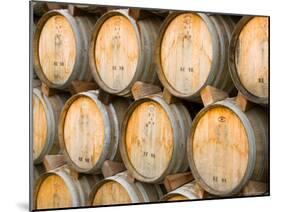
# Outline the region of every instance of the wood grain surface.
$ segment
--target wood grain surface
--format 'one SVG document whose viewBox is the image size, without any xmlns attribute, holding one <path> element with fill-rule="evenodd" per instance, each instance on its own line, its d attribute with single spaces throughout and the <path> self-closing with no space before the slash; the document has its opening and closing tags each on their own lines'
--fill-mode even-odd
<svg viewBox="0 0 281 212">
<path fill-rule="evenodd" d="M 99 158 L 103 150 L 104 138 L 104 121 L 102 115 L 94 101 L 87 97 L 82 96 L 78 98 L 72 103 L 67 112 L 64 123 L 64 141 L 67 152 L 72 162 L 83 169 L 91 169 L 95 164 Z"/>
<path fill-rule="evenodd" d="M 39 98 L 35 95 L 33 93 L 33 99 L 32 97 L 33 106 L 32 104 L 33 110 L 33 158 L 37 158 L 41 153 L 45 145 L 46 141 L 48 126 L 47 128 L 47 123 L 46 112 L 44 108 L 43 104 Z"/>
<path fill-rule="evenodd" d="M 235 53 L 237 71 L 241 82 L 246 89 L 251 93 L 256 96 L 261 97 L 268 97 L 268 84 L 269 60 L 269 56 L 268 29 L 268 17 L 254 17 L 245 25 L 240 33 L 238 41 L 236 46 Z"/>
<path fill-rule="evenodd" d="M 189 200 L 187 198 L 180 194 L 174 194 L 174 195 L 167 199 L 166 201 L 178 201 Z"/>
<path fill-rule="evenodd" d="M 103 24 L 100 29 L 97 37 L 94 51 L 95 59 L 96 64 L 98 73 L 102 81 L 108 86 L 112 89 L 121 90 L 127 87 L 130 83 L 135 74 L 138 61 L 139 53 L 139 49 L 137 37 L 135 30 L 130 22 L 126 17 L 120 15 L 116 15 L 107 19 Z"/>
<path fill-rule="evenodd" d="M 68 22 L 66 18 L 61 15 L 54 15 L 48 19 L 43 28 L 40 35 L 38 48 L 39 54 L 39 58 L 42 70 L 47 79 L 55 84 L 61 85 L 67 81 L 72 72 L 74 66 L 76 54 L 76 49 L 75 36 L 72 30 L 71 26 Z"/>
<path fill-rule="evenodd" d="M 62 178 L 56 175 L 50 175 L 41 184 L 37 194 L 36 205 L 38 210 L 39 209 L 56 208 L 71 207 L 72 205 L 72 201 L 70 192 Z"/>
<path fill-rule="evenodd" d="M 230 191 L 239 184 L 244 176 L 248 163 L 248 149 L 249 149 L 246 131 L 241 121 L 237 115 L 229 109 L 225 107 L 216 107 L 209 110 L 200 118 L 196 127 L 192 141 L 193 143 L 193 158 L 196 168 L 202 179 L 207 185 L 217 191 L 222 192 Z"/>
<path fill-rule="evenodd" d="M 185 13 L 178 16 L 171 21 L 164 34 L 161 45 L 161 63 L 164 74 L 169 84 L 177 90 L 178 92 L 189 95 L 194 93 L 200 89 L 206 80 L 209 74 L 212 62 L 212 42 L 211 35 L 208 29 L 207 25 L 199 15 L 191 13 Z"/>
<path fill-rule="evenodd" d="M 129 160 L 137 171 L 142 175 L 148 178 L 153 178 L 158 176 L 162 174 L 166 169 L 171 160 L 173 149 L 173 132 L 171 124 L 169 119 L 166 113 L 162 107 L 156 102 L 151 101 L 142 103 L 138 106 L 136 108 L 130 117 L 127 125 L 126 132 L 126 141 L 125 143 Z"/>
<path fill-rule="evenodd" d="M 113 181 L 109 181 L 105 183 L 98 189 L 98 190 L 94 197 L 93 202 L 92 200 L 92 205 L 101 205 L 120 204 L 126 204 L 131 203 L 131 200 L 128 193 L 124 187 L 120 184 L 117 182 Z"/>
</svg>

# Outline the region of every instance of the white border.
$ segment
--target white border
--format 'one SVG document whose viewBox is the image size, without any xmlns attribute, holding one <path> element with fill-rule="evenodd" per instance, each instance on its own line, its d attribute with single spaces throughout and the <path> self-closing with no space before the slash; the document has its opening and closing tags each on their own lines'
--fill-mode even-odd
<svg viewBox="0 0 281 212">
<path fill-rule="evenodd" d="M 28 172 L 29 132 L 29 88 L 28 84 L 29 78 L 29 46 L 28 42 L 29 38 L 29 14 L 28 10 L 29 2 L 26 0 L 7 0 L 1 2 L 1 52 L 1 84 L 1 108 L 0 112 L 1 122 L 0 132 L 1 138 L 1 152 L 0 156 L 1 170 L 0 190 L 1 198 L 1 211 L 27 211 L 29 193 L 28 184 L 29 176 Z M 281 96 L 280 92 L 281 76 L 280 42 L 281 38 L 280 9 L 279 1 L 261 0 L 160 0 L 82 0 L 74 0 L 72 1 L 83 3 L 92 3 L 112 5 L 122 5 L 161 8 L 193 10 L 218 12 L 271 15 L 271 115 L 271 158 L 271 197 L 206 201 L 182 203 L 157 204 L 137 206 L 120 206 L 116 208 L 109 207 L 90 209 L 81 209 L 78 211 L 102 211 L 121 210 L 125 212 L 150 210 L 157 211 L 161 210 L 170 211 L 221 211 L 225 212 L 238 211 L 276 211 L 280 206 L 280 158 L 281 143 L 280 138 L 281 125 L 280 124 L 280 103 Z M 72 2 L 66 0 L 63 2 Z"/>
</svg>

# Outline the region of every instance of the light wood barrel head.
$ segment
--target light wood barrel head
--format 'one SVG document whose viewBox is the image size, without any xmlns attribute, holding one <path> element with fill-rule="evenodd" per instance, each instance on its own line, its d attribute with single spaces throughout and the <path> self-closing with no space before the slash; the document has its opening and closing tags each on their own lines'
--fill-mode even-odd
<svg viewBox="0 0 281 212">
<path fill-rule="evenodd" d="M 124 187 L 120 184 L 118 182 L 112 181 L 106 181 L 105 183 L 100 186 L 94 196 L 92 201 L 92 205 L 103 205 L 122 204 L 128 204 L 132 202 L 130 197 L 128 193 Z"/>
<path fill-rule="evenodd" d="M 171 161 L 173 150 L 173 131 L 171 123 L 167 114 L 160 104 L 156 102 L 152 101 L 148 101 L 140 104 L 136 107 L 130 116 L 128 120 L 127 126 L 125 132 L 125 147 L 128 158 L 133 167 L 137 173 L 146 178 L 154 179 L 160 176 L 164 173 L 168 166 Z"/>
<path fill-rule="evenodd" d="M 33 100 L 32 98 L 33 106 L 33 159 L 37 159 L 40 155 L 42 152 L 44 148 L 46 143 L 47 133 L 48 128 L 47 125 L 47 118 L 45 109 L 43 104 L 38 96 L 33 94 Z"/>
<path fill-rule="evenodd" d="M 45 76 L 49 81 L 55 84 L 60 85 L 64 84 L 70 76 L 74 67 L 76 55 L 76 49 L 75 36 L 71 26 L 67 19 L 61 15 L 54 15 L 48 19 L 43 27 L 40 35 L 38 48 L 40 65 Z"/>
<path fill-rule="evenodd" d="M 248 21 L 241 31 L 236 45 L 235 54 L 235 63 L 237 68 L 237 72 L 240 80 L 244 87 L 252 94 L 258 97 L 268 97 L 268 74 L 269 54 L 268 49 L 269 45 L 268 42 L 268 17 L 254 17 Z"/>
<path fill-rule="evenodd" d="M 211 68 L 213 51 L 211 34 L 206 23 L 204 21 L 200 16 L 194 13 L 185 13 L 175 17 L 169 24 L 164 33 L 161 44 L 160 57 L 163 75 L 168 83 L 178 92 L 184 95 L 191 95 L 198 91 L 203 86 L 207 79 Z"/>
<path fill-rule="evenodd" d="M 88 97 L 80 96 L 71 104 L 65 116 L 63 129 L 64 135 L 64 144 L 67 153 L 69 157 L 76 166 L 87 171 L 91 169 L 96 164 L 100 157 L 102 153 L 104 146 L 104 131 L 104 121 L 101 112 L 96 104 L 93 100 Z"/>
<path fill-rule="evenodd" d="M 164 200 L 167 201 L 180 201 L 187 200 L 189 199 L 184 196 L 180 194 L 174 194 L 172 195 L 171 195 Z"/>
<path fill-rule="evenodd" d="M 100 78 L 105 84 L 108 87 L 113 90 L 122 90 L 126 88 L 131 82 L 135 74 L 138 62 L 139 54 L 139 49 L 138 38 L 135 30 L 132 24 L 129 19 L 124 16 L 120 15 L 117 15 L 107 18 L 99 30 L 94 49 L 94 58 L 97 69 L 98 74 Z"/>
<path fill-rule="evenodd" d="M 47 177 L 42 182 L 38 190 L 36 198 L 36 209 L 41 209 L 60 208 L 71 207 L 72 203 L 71 194 L 65 183 L 61 177 L 57 175 L 50 175 Z"/>
<path fill-rule="evenodd" d="M 195 130 L 191 139 L 192 145 L 193 162 L 194 162 L 196 170 L 201 180 L 210 188 L 218 193 L 225 193 L 232 192 L 241 182 L 245 175 L 248 164 L 249 152 L 249 148 L 247 132 L 241 120 L 233 111 L 226 107 L 220 106 L 209 108 L 205 113 L 203 113 L 196 124 Z"/>
</svg>

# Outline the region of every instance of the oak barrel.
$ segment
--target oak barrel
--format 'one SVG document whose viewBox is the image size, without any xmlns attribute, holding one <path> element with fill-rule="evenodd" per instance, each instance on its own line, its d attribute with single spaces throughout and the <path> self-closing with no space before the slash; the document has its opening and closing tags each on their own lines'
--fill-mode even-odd
<svg viewBox="0 0 281 212">
<path fill-rule="evenodd" d="M 197 181 L 192 181 L 194 182 L 188 183 L 170 192 L 162 197 L 161 201 L 176 201 L 187 200 L 202 199 L 204 195 L 204 190 L 195 182 Z"/>
<path fill-rule="evenodd" d="M 96 23 L 94 31 L 92 35 L 91 44 L 89 51 L 89 61 L 94 79 L 103 90 L 109 93 L 121 96 L 127 96 L 132 95 L 130 91 L 133 84 L 137 81 L 141 81 L 149 83 L 154 83 L 158 82 L 157 74 L 155 71 L 156 66 L 153 62 L 153 56 L 156 38 L 157 39 L 161 21 L 156 17 L 150 17 L 137 21 L 128 15 L 128 10 L 112 10 L 103 15 Z"/>
<path fill-rule="evenodd" d="M 161 183 L 167 175 L 187 170 L 188 166 L 187 159 L 185 151 L 187 138 L 192 121 L 188 111 L 181 103 L 167 104 L 160 95 L 155 95 L 143 98 L 142 98 L 132 103 L 126 113 L 122 126 L 121 133 L 120 152 L 125 166 L 132 176 L 142 182 L 155 183 Z"/>
<path fill-rule="evenodd" d="M 122 119 L 129 104 L 128 101 L 120 97 L 116 99 L 108 105 L 103 104 L 98 98 L 97 91 L 89 91 L 74 95 L 65 104 L 60 117 L 59 126 L 59 135 L 60 145 L 69 164 L 78 172 L 91 173 L 100 172 L 101 166 L 105 160 L 111 160 L 120 161 L 121 158 L 119 153 L 118 146 L 120 138 L 119 132 Z"/>
<path fill-rule="evenodd" d="M 157 41 L 155 59 L 158 66 L 158 76 L 163 85 L 169 92 L 175 96 L 196 102 L 201 102 L 200 92 L 205 86 L 210 85 L 230 93 L 235 90 L 228 70 L 227 59 L 229 43 L 234 26 L 234 22 L 227 16 L 211 15 L 201 13 L 185 12 L 176 12 L 169 15 L 165 20 L 161 27 L 159 37 Z"/>
<path fill-rule="evenodd" d="M 228 196 L 238 193 L 249 180 L 262 181 L 266 181 L 268 177 L 268 116 L 264 109 L 259 107 L 254 107 L 243 113 L 238 106 L 231 99 L 227 99 L 208 106 L 203 109 L 198 113 L 193 122 L 189 139 L 187 151 L 190 166 L 192 173 L 195 178 L 203 188 L 203 189 L 212 194 L 222 196 Z"/>
<path fill-rule="evenodd" d="M 135 203 L 152 202 L 157 202 L 161 198 L 163 194 L 161 189 L 159 185 L 155 185 L 143 183 L 137 181 L 133 182 L 127 179 L 127 173 L 123 172 L 111 177 L 109 177 L 98 183 L 93 189 L 90 195 L 89 201 L 91 205 L 103 205 L 126 204 Z"/>
<path fill-rule="evenodd" d="M 93 26 L 96 20 L 95 16 L 88 17 L 86 16 L 77 16 L 73 17 L 67 10 L 53 10 L 44 14 L 38 22 L 34 36 L 33 43 L 33 60 L 36 73 L 41 80 L 51 88 L 66 89 L 73 80 L 89 81 L 92 79 L 88 62 L 88 57 L 84 57 L 87 55 L 91 33 L 93 29 Z"/>
<path fill-rule="evenodd" d="M 237 24 L 233 33 L 229 49 L 229 56 L 228 60 L 231 76 L 236 87 L 246 98 L 253 102 L 264 105 L 268 104 L 269 80 L 269 17 L 244 16 Z"/>
<path fill-rule="evenodd" d="M 55 154 L 59 152 L 59 146 L 57 130 L 57 126 L 60 112 L 68 96 L 62 95 L 56 95 L 49 97 L 45 96 L 38 88 L 33 88 L 32 109 L 33 107 L 33 161 L 35 165 L 42 162 L 45 155 L 50 154 Z"/>
<path fill-rule="evenodd" d="M 73 207 L 78 207 L 85 206 L 86 204 L 87 197 L 82 189 L 82 187 L 78 180 L 72 176 L 65 170 L 60 169 L 58 170 L 51 171 L 44 174 L 38 179 L 34 188 L 33 199 L 34 197 L 33 204 L 33 208 L 36 209 L 64 208 Z"/>
</svg>

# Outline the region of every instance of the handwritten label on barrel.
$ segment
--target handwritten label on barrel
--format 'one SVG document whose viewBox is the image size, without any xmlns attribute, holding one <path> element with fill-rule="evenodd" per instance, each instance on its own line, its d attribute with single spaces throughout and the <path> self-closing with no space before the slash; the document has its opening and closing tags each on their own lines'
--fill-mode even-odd
<svg viewBox="0 0 281 212">
<path fill-rule="evenodd" d="M 83 161 L 87 163 L 90 163 L 90 158 L 85 158 L 81 156 L 79 156 L 78 159 L 80 162 L 84 162 Z"/>
<path fill-rule="evenodd" d="M 225 177 L 221 177 L 223 178 L 220 178 L 220 182 L 225 183 L 227 182 L 227 179 Z M 213 176 L 213 181 L 215 182 L 219 182 L 219 177 L 217 176 Z"/>
<path fill-rule="evenodd" d="M 55 48 L 55 60 L 53 64 L 54 64 L 54 78 L 58 80 L 62 80 L 63 79 L 63 75 L 62 77 L 61 73 L 63 71 L 69 72 L 68 71 L 67 69 L 64 69 L 64 64 L 63 57 L 64 59 L 63 50 L 63 44 L 62 31 L 62 27 L 60 21 L 60 19 L 55 19 L 56 25 L 56 31 L 54 40 Z"/>
<path fill-rule="evenodd" d="M 151 158 L 155 159 L 156 155 L 155 153 L 151 153 L 144 151 L 143 154 L 143 156 L 147 157 L 151 157 Z"/>
<path fill-rule="evenodd" d="M 262 78 L 258 78 L 258 82 L 260 83 L 264 83 L 264 78 L 260 77 Z"/>
</svg>

